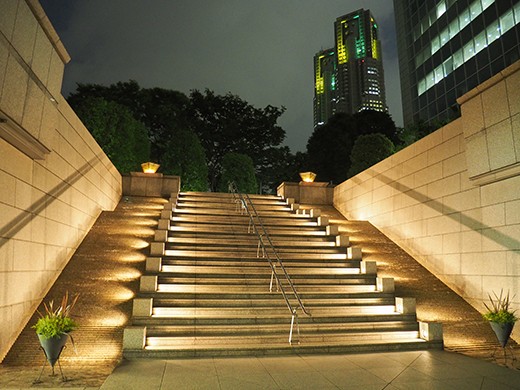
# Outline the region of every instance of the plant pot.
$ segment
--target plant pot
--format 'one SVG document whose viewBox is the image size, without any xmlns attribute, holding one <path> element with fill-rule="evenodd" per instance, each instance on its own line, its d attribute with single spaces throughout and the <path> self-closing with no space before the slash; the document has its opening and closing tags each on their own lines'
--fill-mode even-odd
<svg viewBox="0 0 520 390">
<path fill-rule="evenodd" d="M 514 326 L 514 323 L 506 323 L 490 322 L 490 324 L 497 337 L 498 340 L 503 349 L 506 345 L 509 339 L 509 338 Z"/>
<path fill-rule="evenodd" d="M 63 348 L 68 340 L 68 334 L 63 334 L 63 335 L 47 339 L 38 334 L 38 338 L 43 349 L 47 359 L 52 368 L 55 364 L 59 358 Z"/>
</svg>

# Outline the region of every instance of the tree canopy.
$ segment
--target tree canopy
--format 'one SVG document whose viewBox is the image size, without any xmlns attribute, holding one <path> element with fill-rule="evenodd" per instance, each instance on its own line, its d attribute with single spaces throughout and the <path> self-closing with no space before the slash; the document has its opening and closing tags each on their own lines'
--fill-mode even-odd
<svg viewBox="0 0 520 390">
<path fill-rule="evenodd" d="M 349 157 L 355 142 L 361 135 L 380 133 L 392 139 L 397 137 L 395 124 L 389 114 L 371 110 L 367 110 L 351 115 L 344 113 L 338 113 L 331 117 L 327 123 L 315 129 L 307 144 L 307 159 L 306 163 L 307 169 L 316 173 L 318 181 L 331 181 L 336 184 L 340 183 L 348 178 L 348 174 L 351 164 Z"/>
<path fill-rule="evenodd" d="M 348 174 L 349 178 L 367 169 L 391 155 L 395 152 L 395 146 L 389 138 L 382 134 L 378 133 L 361 135 L 356 140 L 353 146 L 352 151 L 350 156 L 351 164 Z"/>
<path fill-rule="evenodd" d="M 217 189 L 221 192 L 228 192 L 228 187 L 230 182 L 234 182 L 239 192 L 250 194 L 257 193 L 258 190 L 254 167 L 252 159 L 248 155 L 231 152 L 225 155 L 222 160 L 222 172 Z"/>
<path fill-rule="evenodd" d="M 273 148 L 281 144 L 285 137 L 285 132 L 277 123 L 278 118 L 283 114 L 285 108 L 279 108 L 269 105 L 262 109 L 254 107 L 234 94 L 218 95 L 209 89 L 202 93 L 196 89 L 190 93 L 192 127 L 200 139 L 206 153 L 208 167 L 210 187 L 215 190 L 218 184 L 222 168 L 222 162 L 224 155 L 233 152 L 244 154 L 251 158 L 256 171 L 262 181 L 268 181 L 265 177 L 265 167 L 270 165 L 269 154 Z"/>
<path fill-rule="evenodd" d="M 125 107 L 115 102 L 106 100 L 99 97 L 89 97 L 76 106 L 76 112 L 80 118 L 118 170 L 123 173 L 139 170 L 142 162 L 149 161 L 150 145 L 145 126 L 133 117 L 132 113 Z"/>
</svg>

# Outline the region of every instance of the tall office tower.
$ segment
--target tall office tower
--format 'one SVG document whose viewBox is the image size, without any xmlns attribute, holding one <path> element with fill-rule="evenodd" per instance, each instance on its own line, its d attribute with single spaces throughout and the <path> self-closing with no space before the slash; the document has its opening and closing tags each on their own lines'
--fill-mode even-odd
<svg viewBox="0 0 520 390">
<path fill-rule="evenodd" d="M 335 35 L 338 91 L 337 111 L 352 114 L 367 109 L 379 111 L 387 111 L 381 45 L 378 35 L 378 26 L 369 10 L 362 9 L 337 18 L 335 22 Z"/>
<path fill-rule="evenodd" d="M 456 99 L 465 93 L 499 72 L 520 58 L 520 0 L 394 0 L 395 17 L 396 21 L 404 121 L 405 126 L 424 120 L 428 123 L 447 120 L 459 115 Z"/>
<path fill-rule="evenodd" d="M 369 10 L 361 10 L 339 17 L 335 22 L 335 48 L 320 51 L 314 57 L 315 86 L 314 101 L 314 127 L 324 124 L 333 114 L 341 112 L 352 114 L 367 109 L 379 111 L 387 111 L 384 81 L 384 76 L 380 41 L 378 37 L 378 27 Z"/>
<path fill-rule="evenodd" d="M 333 47 L 332 49 L 323 50 L 317 53 L 314 57 L 314 79 L 315 83 L 314 106 L 314 126 L 315 128 L 325 123 L 336 111 L 336 70 L 335 51 Z"/>
</svg>

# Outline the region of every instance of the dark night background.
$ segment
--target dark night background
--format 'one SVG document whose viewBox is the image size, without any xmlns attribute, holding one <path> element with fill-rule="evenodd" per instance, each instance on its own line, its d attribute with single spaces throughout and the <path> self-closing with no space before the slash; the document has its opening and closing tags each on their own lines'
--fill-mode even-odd
<svg viewBox="0 0 520 390">
<path fill-rule="evenodd" d="M 188 1 L 138 0 L 41 0 L 42 5 L 72 58 L 71 62 L 66 66 L 63 90 L 65 96 L 75 89 L 77 83 L 98 83 L 107 85 L 119 81 L 135 80 L 143 87 L 160 87 L 188 93 L 192 89 L 211 89 L 220 94 L 231 92 L 257 107 L 263 107 L 269 104 L 288 108 L 279 121 L 287 133 L 286 143 L 294 152 L 303 150 L 313 130 L 313 57 L 316 51 L 334 46 L 334 22 L 337 17 L 362 8 L 371 10 L 380 28 L 383 52 L 387 101 L 391 115 L 398 126 L 402 125 L 401 103 L 393 7 L 391 0 L 330 0 L 324 1 L 302 0 L 192 0 Z"/>
</svg>

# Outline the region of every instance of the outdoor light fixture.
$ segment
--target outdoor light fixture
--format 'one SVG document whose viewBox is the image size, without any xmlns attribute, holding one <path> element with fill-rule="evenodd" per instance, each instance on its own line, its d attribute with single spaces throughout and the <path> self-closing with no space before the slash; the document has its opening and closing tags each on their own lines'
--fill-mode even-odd
<svg viewBox="0 0 520 390">
<path fill-rule="evenodd" d="M 299 173 L 300 176 L 303 182 L 314 182 L 316 175 L 315 173 L 308 171 L 310 172 L 303 172 Z"/>
<path fill-rule="evenodd" d="M 160 166 L 161 165 L 156 163 L 150 162 L 145 162 L 147 163 L 142 163 L 141 166 L 144 174 L 145 173 L 156 173 L 158 169 Z"/>
</svg>

